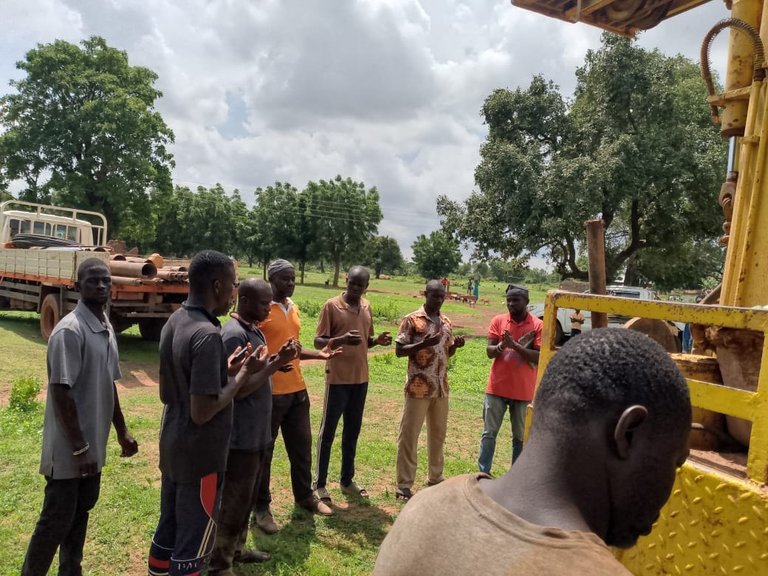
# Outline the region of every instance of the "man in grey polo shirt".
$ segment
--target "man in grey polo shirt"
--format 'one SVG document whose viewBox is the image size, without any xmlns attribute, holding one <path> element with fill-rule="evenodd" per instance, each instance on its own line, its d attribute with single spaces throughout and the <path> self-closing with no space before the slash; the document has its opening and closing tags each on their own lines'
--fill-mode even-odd
<svg viewBox="0 0 768 576">
<path fill-rule="evenodd" d="M 40 470 L 46 479 L 45 497 L 41 514 L 29 544 L 22 571 L 23 576 L 45 576 L 59 548 L 59 572 L 61 576 L 80 575 L 89 512 L 97 502 L 100 488 L 101 470 L 105 463 L 110 424 L 114 424 L 122 456 L 130 457 L 138 452 L 138 444 L 127 430 L 114 383 L 121 377 L 115 333 L 104 312 L 111 290 L 110 270 L 102 260 L 90 257 L 79 265 L 75 287 L 80 293 L 80 300 L 75 310 L 63 318 L 55 327 L 48 341 L 48 396 L 45 413 L 42 456 Z"/>
</svg>

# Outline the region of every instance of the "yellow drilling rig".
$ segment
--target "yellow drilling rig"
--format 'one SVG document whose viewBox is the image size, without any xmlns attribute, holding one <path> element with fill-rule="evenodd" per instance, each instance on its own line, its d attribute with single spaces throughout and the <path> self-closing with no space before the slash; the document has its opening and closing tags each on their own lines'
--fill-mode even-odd
<svg viewBox="0 0 768 576">
<path fill-rule="evenodd" d="M 616 553 L 629 570 L 638 575 L 735 575 L 768 576 L 768 354 L 765 334 L 768 330 L 768 209 L 768 88 L 764 45 L 768 40 L 768 0 L 734 0 L 723 3 L 731 15 L 714 24 L 701 43 L 701 71 L 709 92 L 707 102 L 724 138 L 729 139 L 728 170 L 718 198 L 725 216 L 723 241 L 727 247 L 722 286 L 700 304 L 632 300 L 555 291 L 547 296 L 540 376 L 554 352 L 558 308 L 571 308 L 667 322 L 688 322 L 692 327 L 694 343 L 693 354 L 672 354 L 687 379 L 695 408 L 691 436 L 691 459 L 679 470 L 674 490 L 651 534 L 642 538 L 634 548 Z M 569 22 L 581 22 L 629 37 L 635 34 L 705 4 L 707 0 L 512 0 L 513 5 Z M 728 57 L 723 92 L 718 94 L 710 73 L 709 48 L 721 32 L 728 35 Z"/>
</svg>

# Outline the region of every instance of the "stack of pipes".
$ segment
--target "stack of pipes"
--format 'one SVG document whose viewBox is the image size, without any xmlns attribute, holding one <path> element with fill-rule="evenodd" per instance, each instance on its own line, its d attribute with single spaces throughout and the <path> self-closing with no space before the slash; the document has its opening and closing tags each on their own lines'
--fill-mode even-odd
<svg viewBox="0 0 768 576">
<path fill-rule="evenodd" d="M 158 254 L 153 254 L 146 258 L 136 257 L 117 254 L 110 257 L 110 268 L 112 275 L 112 283 L 118 285 L 139 285 L 153 283 L 183 283 L 188 281 L 188 274 L 186 266 L 164 266 L 164 259 Z"/>
</svg>

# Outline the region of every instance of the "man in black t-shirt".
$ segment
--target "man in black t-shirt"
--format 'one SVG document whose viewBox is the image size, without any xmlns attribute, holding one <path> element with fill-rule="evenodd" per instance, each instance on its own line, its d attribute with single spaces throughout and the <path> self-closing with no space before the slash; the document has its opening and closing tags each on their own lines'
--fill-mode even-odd
<svg viewBox="0 0 768 576">
<path fill-rule="evenodd" d="M 255 488 L 259 483 L 266 468 L 266 459 L 271 442 L 271 426 L 272 396 L 271 375 L 291 362 L 298 354 L 297 341 L 287 341 L 275 355 L 269 356 L 265 368 L 252 377 L 261 381 L 261 386 L 249 396 L 234 399 L 233 427 L 229 446 L 217 535 L 208 574 L 222 576 L 233 574 L 232 567 L 234 562 L 257 562 L 269 560 L 270 555 L 259 550 L 244 550 L 250 512 L 252 506 Z M 226 353 L 230 354 L 249 345 L 255 350 L 266 345 L 265 338 L 258 326 L 269 315 L 272 298 L 271 285 L 262 279 L 248 278 L 239 285 L 237 311 L 230 314 L 231 318 L 224 326 L 221 333 Z"/>
<path fill-rule="evenodd" d="M 217 317 L 231 308 L 233 288 L 237 286 L 234 265 L 228 257 L 216 251 L 204 251 L 194 256 L 189 268 L 190 293 L 187 301 L 169 319 L 161 334 L 160 349 L 160 397 L 164 405 L 160 437 L 161 503 L 160 518 L 153 539 L 148 560 L 149 574 L 153 576 L 199 574 L 204 570 L 215 539 L 219 503 L 232 422 L 232 401 L 235 396 L 246 396 L 259 387 L 260 381 L 250 377 L 264 367 L 265 354 L 254 354 L 249 346 L 244 356 L 236 361 L 226 355 Z"/>
</svg>

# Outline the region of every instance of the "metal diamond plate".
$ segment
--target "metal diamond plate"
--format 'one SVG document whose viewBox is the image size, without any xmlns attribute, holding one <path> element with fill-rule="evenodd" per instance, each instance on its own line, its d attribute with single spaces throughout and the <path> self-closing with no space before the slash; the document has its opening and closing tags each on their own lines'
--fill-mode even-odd
<svg viewBox="0 0 768 576">
<path fill-rule="evenodd" d="M 722 575 L 751 576 L 768 576 L 768 489 L 755 483 L 727 477 L 717 472 L 705 471 L 687 463 L 678 473 L 673 492 L 651 534 L 642 538 L 633 549 L 617 552 L 617 556 L 633 574 L 645 576 L 664 575 L 718 576 Z"/>
</svg>

